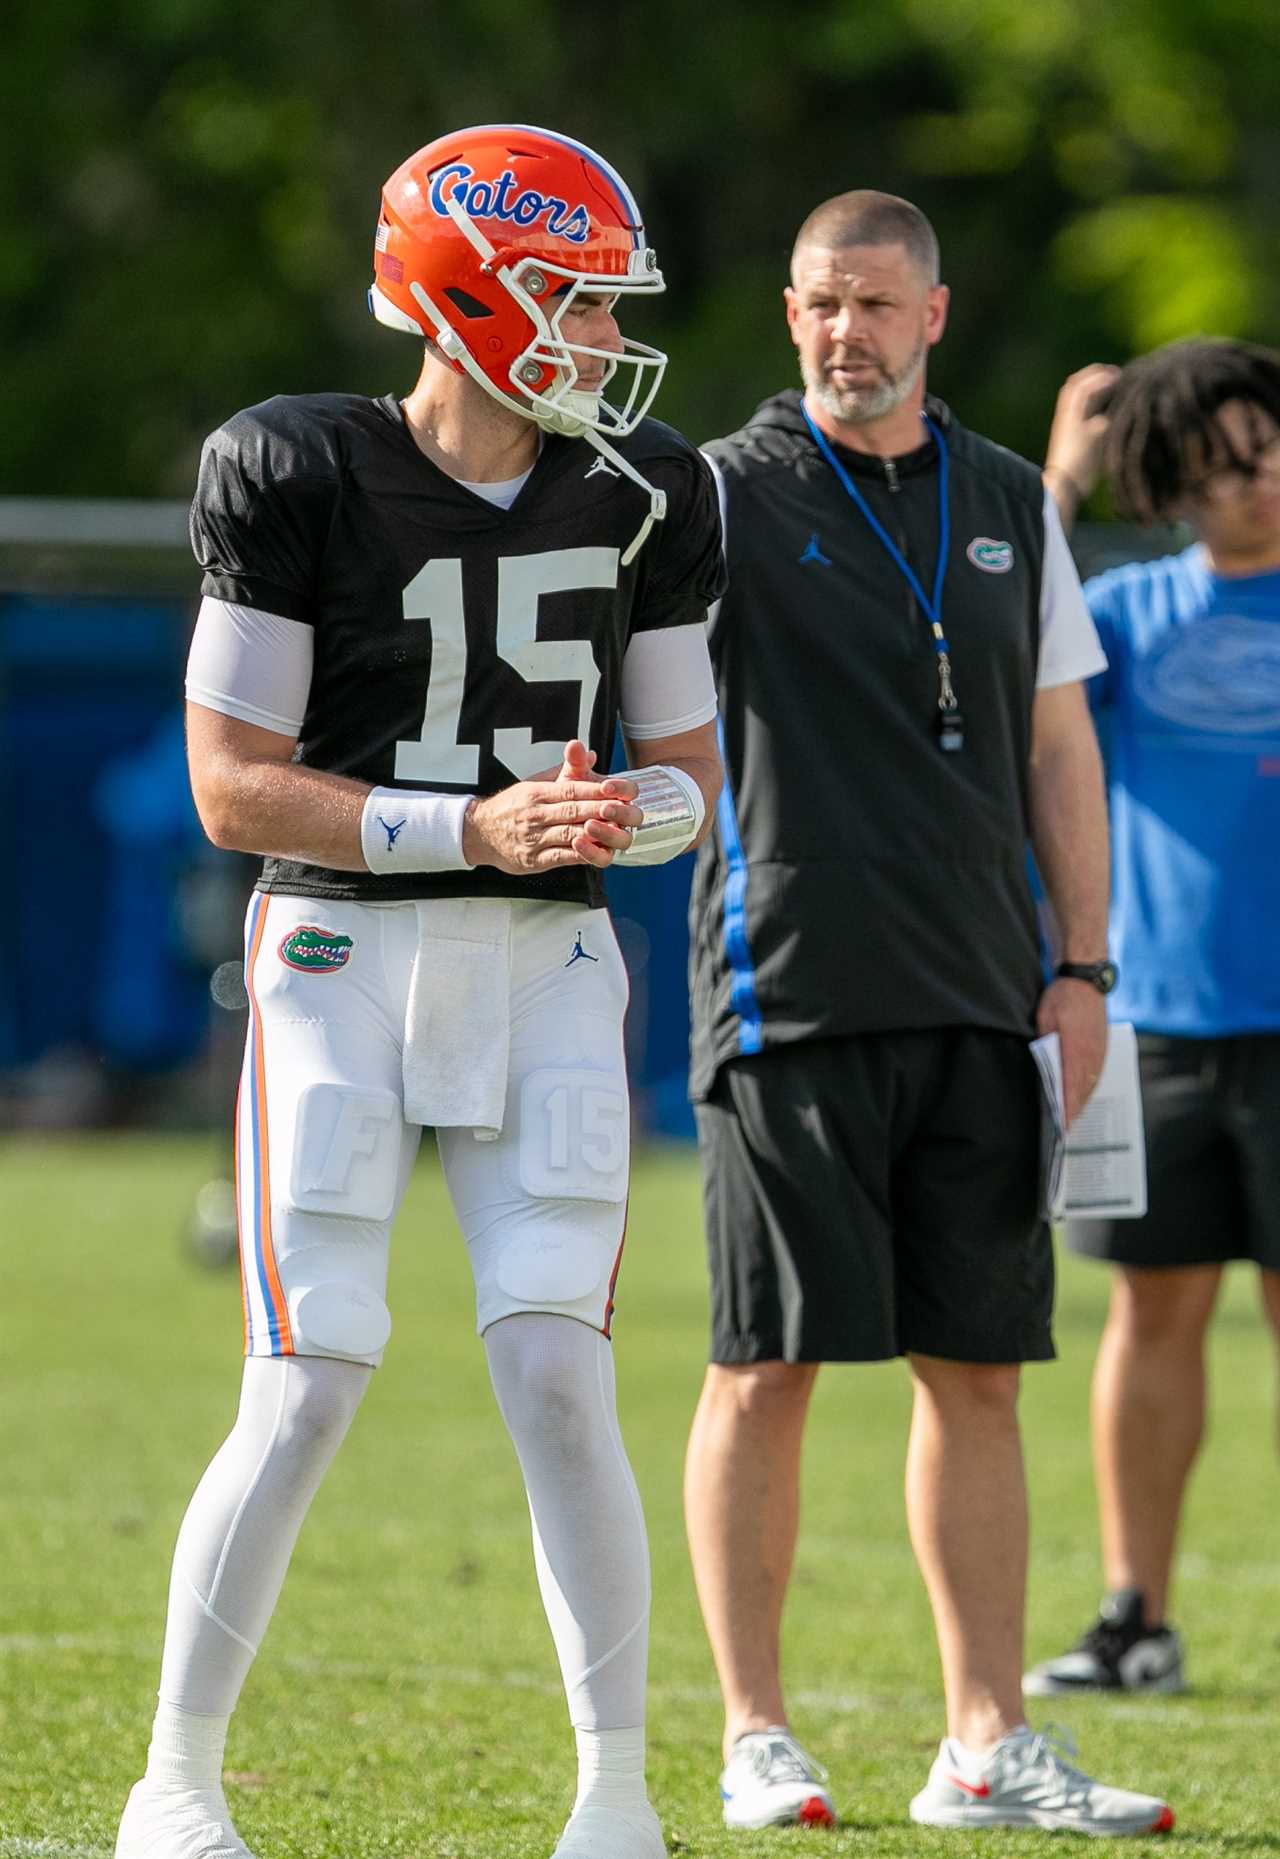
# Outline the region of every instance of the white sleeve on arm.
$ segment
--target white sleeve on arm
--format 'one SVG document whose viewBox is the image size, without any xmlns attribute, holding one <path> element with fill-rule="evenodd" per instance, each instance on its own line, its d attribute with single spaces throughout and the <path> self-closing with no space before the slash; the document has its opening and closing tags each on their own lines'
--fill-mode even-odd
<svg viewBox="0 0 1280 1859">
<path fill-rule="evenodd" d="M 305 715 L 312 672 L 313 628 L 307 624 L 261 610 L 205 596 L 201 604 L 189 654 L 186 677 L 187 700 L 224 714 L 283 735 L 297 737 Z"/>
<path fill-rule="evenodd" d="M 1056 505 L 1047 489 L 1044 493 L 1045 548 L 1042 571 L 1040 611 L 1040 637 L 1036 689 L 1043 689 L 1086 679 L 1106 669 L 1107 661 L 1086 603 Z"/>
<path fill-rule="evenodd" d="M 717 702 L 704 622 L 641 631 L 632 637 L 622 661 L 620 720 L 625 736 L 638 742 L 685 732 L 711 720 L 717 713 Z"/>
</svg>

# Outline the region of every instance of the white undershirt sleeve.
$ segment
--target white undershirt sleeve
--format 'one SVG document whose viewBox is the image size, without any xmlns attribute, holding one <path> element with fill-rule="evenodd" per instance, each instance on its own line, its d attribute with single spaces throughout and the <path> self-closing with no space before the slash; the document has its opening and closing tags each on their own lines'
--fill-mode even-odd
<svg viewBox="0 0 1280 1859">
<path fill-rule="evenodd" d="M 1044 493 L 1045 548 L 1041 581 L 1040 636 L 1036 689 L 1043 689 L 1086 679 L 1106 669 L 1107 660 L 1087 606 L 1054 499 L 1046 489 Z"/>
<path fill-rule="evenodd" d="M 313 630 L 308 624 L 260 610 L 205 596 L 201 604 L 189 654 L 186 677 L 186 697 L 193 703 L 283 735 L 297 737 L 305 717 L 313 663 Z"/>
<path fill-rule="evenodd" d="M 704 622 L 660 628 L 634 635 L 627 648 L 622 665 L 620 719 L 625 736 L 635 741 L 653 740 L 687 731 L 713 719 L 718 708 Z"/>
</svg>

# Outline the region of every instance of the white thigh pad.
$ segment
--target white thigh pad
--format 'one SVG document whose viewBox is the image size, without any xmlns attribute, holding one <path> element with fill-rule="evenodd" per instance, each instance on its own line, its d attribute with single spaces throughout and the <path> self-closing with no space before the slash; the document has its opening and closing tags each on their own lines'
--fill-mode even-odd
<svg viewBox="0 0 1280 1859">
<path fill-rule="evenodd" d="M 526 1076 L 521 1089 L 519 1167 L 521 1186 L 531 1197 L 618 1203 L 627 1196 L 629 1153 L 629 1101 L 618 1077 L 611 1072 L 545 1068 Z"/>
<path fill-rule="evenodd" d="M 402 1129 L 401 1107 L 397 1096 L 388 1090 L 323 1082 L 308 1086 L 299 1097 L 287 1204 L 301 1212 L 324 1213 L 377 1222 L 389 1220 L 395 1204 Z"/>
</svg>

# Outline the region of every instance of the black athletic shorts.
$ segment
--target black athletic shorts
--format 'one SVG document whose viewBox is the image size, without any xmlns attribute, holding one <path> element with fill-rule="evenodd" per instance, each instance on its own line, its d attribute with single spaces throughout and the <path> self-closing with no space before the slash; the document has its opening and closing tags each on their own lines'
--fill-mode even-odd
<svg viewBox="0 0 1280 1859">
<path fill-rule="evenodd" d="M 1280 1035 L 1247 1035 L 1208 1039 L 1140 1035 L 1139 1046 L 1148 1171 L 1148 1213 L 1141 1219 L 1070 1222 L 1066 1235 L 1072 1250 L 1120 1264 L 1156 1268 L 1250 1260 L 1280 1271 Z"/>
<path fill-rule="evenodd" d="M 723 1365 L 762 1361 L 874 1361 L 914 1352 L 962 1361 L 993 1363 L 1050 1359 L 1054 1266 L 1049 1230 L 1039 1216 L 1040 1088 L 1026 1039 L 971 1028 L 883 1033 L 801 1042 L 723 1064 L 709 1099 L 697 1107 L 711 1284 L 711 1360 Z"/>
</svg>

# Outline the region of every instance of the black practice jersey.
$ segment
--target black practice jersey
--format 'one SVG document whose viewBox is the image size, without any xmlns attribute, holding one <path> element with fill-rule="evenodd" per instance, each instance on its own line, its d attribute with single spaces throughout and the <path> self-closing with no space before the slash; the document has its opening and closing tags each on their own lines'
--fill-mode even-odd
<svg viewBox="0 0 1280 1859">
<path fill-rule="evenodd" d="M 333 394 L 275 398 L 235 416 L 205 444 L 190 528 L 204 595 L 280 615 L 314 628 L 313 676 L 295 758 L 305 765 L 386 786 L 484 795 L 559 766 L 565 742 L 579 735 L 608 767 L 617 723 L 623 655 L 634 632 L 697 623 L 721 590 L 723 570 L 717 497 L 706 463 L 677 432 L 649 419 L 617 447 L 667 498 L 667 511 L 628 566 L 621 561 L 647 514 L 647 494 L 582 441 L 545 435 L 538 461 L 510 510 L 502 510 L 448 476 L 419 451 L 395 399 Z M 597 903 L 604 897 L 598 872 L 586 866 L 515 877 L 490 868 L 399 876 L 348 872 L 268 858 L 260 888 L 294 894 L 374 900 L 460 895 L 505 895 Z"/>
</svg>

